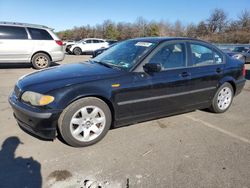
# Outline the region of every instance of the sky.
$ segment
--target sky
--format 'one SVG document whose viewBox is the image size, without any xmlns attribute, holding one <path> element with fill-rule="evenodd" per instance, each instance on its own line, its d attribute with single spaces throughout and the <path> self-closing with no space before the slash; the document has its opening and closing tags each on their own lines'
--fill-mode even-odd
<svg viewBox="0 0 250 188">
<path fill-rule="evenodd" d="M 208 18 L 212 10 L 219 8 L 223 9 L 227 14 L 230 19 L 236 19 L 243 10 L 250 10 L 250 5 L 249 0 L 208 0 L 204 1 L 200 0 L 122 0 L 53 0 L 0 0 L 0 21 L 21 22 L 26 23 L 41 24 L 53 28 L 58 31 L 70 29 L 76 26 L 88 25 L 93 26 L 109 19 L 115 22 L 134 22 L 138 17 L 142 17 L 150 21 L 159 21 L 164 20 L 173 23 L 178 20 L 185 24 L 193 23 L 197 23 Z"/>
</svg>

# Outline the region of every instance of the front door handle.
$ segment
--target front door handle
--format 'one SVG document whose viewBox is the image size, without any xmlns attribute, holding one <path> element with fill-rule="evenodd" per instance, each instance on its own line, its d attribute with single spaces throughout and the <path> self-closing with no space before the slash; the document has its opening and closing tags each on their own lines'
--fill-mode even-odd
<svg viewBox="0 0 250 188">
<path fill-rule="evenodd" d="M 179 76 L 185 78 L 191 76 L 191 73 L 186 72 L 182 72 Z"/>
</svg>

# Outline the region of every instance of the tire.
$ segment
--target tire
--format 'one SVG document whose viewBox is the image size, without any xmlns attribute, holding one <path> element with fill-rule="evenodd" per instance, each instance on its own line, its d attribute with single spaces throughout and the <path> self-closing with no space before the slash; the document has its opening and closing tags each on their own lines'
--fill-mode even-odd
<svg viewBox="0 0 250 188">
<path fill-rule="evenodd" d="M 212 101 L 212 106 L 211 104 L 210 110 L 215 113 L 222 113 L 228 110 L 232 103 L 234 95 L 234 90 L 231 84 L 227 82 L 220 86 L 215 95 Z"/>
<path fill-rule="evenodd" d="M 110 128 L 112 120 L 111 112 L 107 104 L 103 101 L 97 98 L 93 97 L 88 97 L 86 98 L 80 99 L 74 102 L 67 107 L 60 116 L 58 122 L 58 126 L 60 134 L 64 141 L 71 146 L 76 147 L 83 147 L 91 145 L 96 143 L 100 141 L 106 134 Z"/>
<path fill-rule="evenodd" d="M 70 54 L 71 54 L 71 53 L 70 49 L 72 45 L 67 45 L 65 49 L 66 52 Z"/>
<path fill-rule="evenodd" d="M 77 47 L 76 46 L 73 50 L 73 54 L 76 55 L 81 55 L 82 53 L 82 52 L 81 48 Z"/>
<path fill-rule="evenodd" d="M 48 68 L 51 64 L 51 60 L 49 56 L 47 54 L 43 53 L 38 53 L 36 54 L 32 57 L 32 58 L 31 62 L 34 68 L 37 69 L 41 69 Z"/>
</svg>

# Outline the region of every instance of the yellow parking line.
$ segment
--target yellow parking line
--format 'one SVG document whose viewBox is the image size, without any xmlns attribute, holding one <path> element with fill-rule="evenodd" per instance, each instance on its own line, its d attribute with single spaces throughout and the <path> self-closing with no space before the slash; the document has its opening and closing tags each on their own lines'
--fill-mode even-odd
<svg viewBox="0 0 250 188">
<path fill-rule="evenodd" d="M 250 140 L 249 140 L 245 138 L 240 136 L 228 131 L 218 127 L 202 120 L 196 118 L 189 115 L 186 115 L 184 116 L 196 122 L 202 123 L 204 126 L 205 124 L 205 126 L 218 131 L 233 138 L 237 139 L 243 142 L 250 144 Z"/>
</svg>

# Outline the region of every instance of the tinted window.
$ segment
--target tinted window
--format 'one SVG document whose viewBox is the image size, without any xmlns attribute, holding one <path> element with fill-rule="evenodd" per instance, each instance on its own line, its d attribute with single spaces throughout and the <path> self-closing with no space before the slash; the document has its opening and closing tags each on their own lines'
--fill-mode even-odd
<svg viewBox="0 0 250 188">
<path fill-rule="evenodd" d="M 92 40 L 87 40 L 84 42 L 88 43 L 92 43 Z"/>
<path fill-rule="evenodd" d="M 37 40 L 53 40 L 53 38 L 51 36 L 46 30 L 33 28 L 28 28 L 30 34 L 32 38 L 32 39 Z"/>
<path fill-rule="evenodd" d="M 152 57 L 149 61 L 149 63 L 159 63 L 161 64 L 163 69 L 177 68 L 186 66 L 186 57 L 185 44 L 183 43 L 176 43 L 174 44 L 167 44 L 159 49 L 157 51 Z"/>
<path fill-rule="evenodd" d="M 21 27 L 7 26 L 0 26 L 0 39 L 28 39 L 28 36 L 26 31 L 25 28 Z"/>
<path fill-rule="evenodd" d="M 103 41 L 97 40 L 93 40 L 93 43 L 101 43 Z"/>
</svg>

